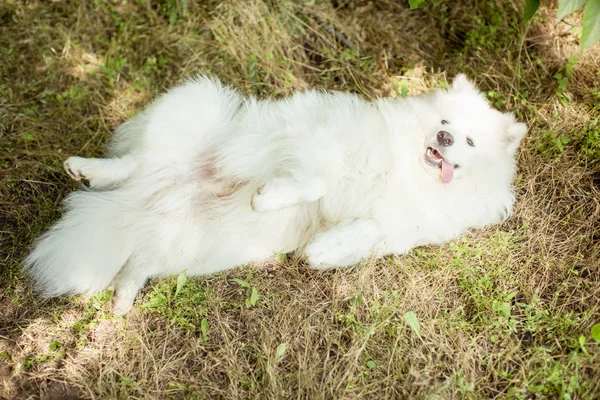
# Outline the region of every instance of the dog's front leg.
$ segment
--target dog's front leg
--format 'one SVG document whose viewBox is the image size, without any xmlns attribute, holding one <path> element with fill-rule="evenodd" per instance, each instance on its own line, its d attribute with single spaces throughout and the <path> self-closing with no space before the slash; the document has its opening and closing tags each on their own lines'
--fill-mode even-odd
<svg viewBox="0 0 600 400">
<path fill-rule="evenodd" d="M 380 254 L 374 254 L 375 245 L 382 239 L 382 235 L 379 223 L 371 218 L 357 218 L 344 221 L 330 229 L 317 235 L 314 239 L 307 247 L 305 253 L 308 261 L 311 268 L 318 269 L 325 269 L 337 267 L 344 267 L 353 265 L 370 256 L 377 256 Z"/>
<path fill-rule="evenodd" d="M 64 162 L 64 169 L 71 178 L 77 181 L 87 180 L 90 187 L 99 188 L 100 189 L 120 184 L 129 179 L 138 165 L 137 161 L 131 156 L 126 156 L 119 158 L 93 158 L 71 157 Z"/>
<path fill-rule="evenodd" d="M 297 179 L 290 177 L 275 177 L 269 181 L 254 194 L 252 200 L 252 208 L 258 212 L 264 212 L 273 211 L 281 209 L 305 202 L 312 202 L 321 198 L 326 192 L 326 184 L 324 180 L 320 178 L 302 179 Z"/>
</svg>

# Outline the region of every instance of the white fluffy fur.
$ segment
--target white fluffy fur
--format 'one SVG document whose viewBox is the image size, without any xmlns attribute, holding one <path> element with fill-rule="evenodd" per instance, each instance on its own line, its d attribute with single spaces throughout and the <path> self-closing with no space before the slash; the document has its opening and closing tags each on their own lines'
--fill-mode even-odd
<svg viewBox="0 0 600 400">
<path fill-rule="evenodd" d="M 204 76 L 175 88 L 117 130 L 108 159 L 69 158 L 64 165 L 71 178 L 89 180 L 91 189 L 77 191 L 66 198 L 66 214 L 38 241 L 25 263 L 40 292 L 48 296 L 100 291 L 111 286 L 115 288 L 114 311 L 123 314 L 130 309 L 133 299 L 148 277 L 177 274 L 186 269 L 188 275 L 207 274 L 271 257 L 275 253 L 301 251 L 312 268 L 342 267 L 354 264 L 367 257 L 406 252 L 415 246 L 442 243 L 463 234 L 467 229 L 497 222 L 510 215 L 514 197 L 511 185 L 515 167 L 514 154 L 527 128 L 509 115 L 491 109 L 470 81 L 460 74 L 449 89 L 403 99 L 383 99 L 370 103 L 350 94 L 307 91 L 280 101 L 261 101 L 246 97 Z M 440 182 L 440 170 L 424 161 L 427 146 L 436 146 L 436 134 L 441 130 L 450 132 L 456 141 L 452 146 L 439 149 L 446 160 L 459 165 L 450 184 Z M 466 144 L 467 137 L 475 141 L 475 148 Z"/>
</svg>

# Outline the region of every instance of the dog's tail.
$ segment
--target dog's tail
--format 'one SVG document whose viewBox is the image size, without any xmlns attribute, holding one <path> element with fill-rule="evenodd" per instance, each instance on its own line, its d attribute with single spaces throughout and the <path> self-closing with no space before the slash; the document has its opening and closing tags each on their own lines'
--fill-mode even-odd
<svg viewBox="0 0 600 400">
<path fill-rule="evenodd" d="M 126 209 L 117 191 L 98 192 L 92 191 L 79 191 L 69 195 L 65 202 L 66 211 L 62 218 L 47 232 L 39 238 L 25 262 L 25 268 L 34 281 L 36 290 L 42 295 L 50 297 L 66 294 L 75 294 L 87 292 L 96 292 L 106 289 L 132 253 L 132 238 L 127 234 Z"/>
</svg>

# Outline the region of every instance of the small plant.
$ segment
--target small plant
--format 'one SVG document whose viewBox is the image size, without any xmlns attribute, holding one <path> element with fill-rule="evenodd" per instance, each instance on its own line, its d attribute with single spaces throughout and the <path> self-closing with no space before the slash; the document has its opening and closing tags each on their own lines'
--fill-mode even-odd
<svg viewBox="0 0 600 400">
<path fill-rule="evenodd" d="M 201 282 L 197 280 L 188 280 L 185 269 L 178 276 L 175 283 L 173 278 L 166 279 L 154 286 L 152 291 L 148 293 L 142 304 L 142 308 L 148 310 L 161 314 L 168 318 L 172 323 L 186 330 L 200 330 L 205 341 L 208 337 L 209 325 L 206 319 L 207 312 L 206 301 L 206 295 L 208 290 L 203 287 Z"/>
<path fill-rule="evenodd" d="M 410 9 L 415 9 L 420 8 L 426 5 L 427 1 L 425 0 L 408 0 L 409 5 Z M 433 5 L 437 5 L 441 3 L 443 1 L 441 0 L 431 0 L 431 2 Z"/>
<path fill-rule="evenodd" d="M 600 24 L 597 23 L 600 21 L 600 2 L 596 0 L 559 0 L 557 17 L 561 20 L 584 7 L 582 32 L 581 39 L 581 49 L 582 51 L 600 41 Z M 525 21 L 529 21 L 534 15 L 540 4 L 540 0 L 526 0 L 524 11 L 524 17 Z"/>
<path fill-rule="evenodd" d="M 409 311 L 404 314 L 404 321 L 418 337 L 421 338 L 420 331 L 420 326 L 419 321 L 415 313 L 411 311 Z"/>
<path fill-rule="evenodd" d="M 584 163 L 596 163 L 600 162 L 600 119 L 596 118 L 588 121 L 578 130 L 571 132 L 569 136 L 550 130 L 543 131 L 541 136 L 537 141 L 537 148 L 540 154 L 547 157 L 557 157 L 567 149 L 567 145 L 575 151 L 580 162 Z"/>
<path fill-rule="evenodd" d="M 188 0 L 166 0 L 159 8 L 160 13 L 164 16 L 168 18 L 171 25 L 175 23 L 182 16 L 186 15 L 188 8 Z"/>
<path fill-rule="evenodd" d="M 127 65 L 128 61 L 124 56 L 116 56 L 118 57 L 111 58 L 106 61 L 106 65 L 100 65 L 100 70 L 105 76 L 108 82 L 111 87 L 115 86 L 122 69 Z"/>
<path fill-rule="evenodd" d="M 572 76 L 573 72 L 573 67 L 577 62 L 579 58 L 572 56 L 568 60 L 566 65 L 560 68 L 559 70 L 553 77 L 557 82 L 558 86 L 556 92 L 557 95 L 563 106 L 567 106 L 569 103 L 569 99 L 567 96 L 567 87 L 569 80 Z"/>
<path fill-rule="evenodd" d="M 600 2 L 596 0 L 559 0 L 558 11 L 557 17 L 561 20 L 584 7 L 583 22 L 581 38 L 581 49 L 582 51 L 600 41 L 600 24 L 597 23 L 600 21 Z M 524 7 L 524 18 L 525 22 L 530 21 L 539 8 L 540 0 L 526 0 Z M 426 5 L 427 0 L 408 0 L 410 9 L 417 9 Z M 443 0 L 431 0 L 432 5 L 438 5 Z"/>
<path fill-rule="evenodd" d="M 233 279 L 234 282 L 238 283 L 241 287 L 246 288 L 247 288 L 250 293 L 248 298 L 246 300 L 246 308 L 250 308 L 256 305 L 257 302 L 259 298 L 259 294 L 257 289 L 254 286 L 250 287 L 250 285 L 247 281 L 239 279 Z"/>
<path fill-rule="evenodd" d="M 565 146 L 571 142 L 571 137 L 564 135 L 560 135 L 556 132 L 551 130 L 547 130 L 542 132 L 541 138 L 539 138 L 537 148 L 541 155 L 548 157 L 555 157 L 561 154 L 565 151 Z"/>
<path fill-rule="evenodd" d="M 487 96 L 490 100 L 494 107 L 498 108 L 502 108 L 505 104 L 506 102 L 503 98 L 501 94 L 499 92 L 492 90 L 491 90 L 487 92 Z"/>
<path fill-rule="evenodd" d="M 404 80 L 402 83 L 396 82 L 398 81 L 393 81 L 392 84 L 396 90 L 396 95 L 403 98 L 407 97 L 409 93 L 409 89 L 408 85 Z"/>
<path fill-rule="evenodd" d="M 576 134 L 578 141 L 577 152 L 579 159 L 583 162 L 587 162 L 596 163 L 600 162 L 600 118 L 590 120 L 586 123 L 581 131 Z"/>
</svg>

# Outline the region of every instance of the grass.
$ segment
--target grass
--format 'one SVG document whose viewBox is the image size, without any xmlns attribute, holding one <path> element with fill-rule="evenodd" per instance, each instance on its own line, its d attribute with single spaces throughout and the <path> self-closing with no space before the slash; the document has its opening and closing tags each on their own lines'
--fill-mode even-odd
<svg viewBox="0 0 600 400">
<path fill-rule="evenodd" d="M 418 398 L 511 398 L 596 398 L 600 392 L 600 345 L 590 334 L 600 315 L 600 47 L 579 53 L 579 16 L 558 23 L 553 10 L 542 7 L 528 26 L 523 24 L 520 2 L 446 2 L 411 12 L 403 2 L 299 1 L 141 1 L 22 2 L 10 0 L 0 4 L 0 330 L 0 398 Z M 460 72 L 470 75 L 497 108 L 513 111 L 531 127 L 520 152 L 515 213 L 505 224 L 478 231 L 444 246 L 419 248 L 407 255 L 367 262 L 353 269 L 325 272 L 310 271 L 293 255 L 282 256 L 267 265 L 257 265 L 193 279 L 180 276 L 153 282 L 142 291 L 133 311 L 124 318 L 109 314 L 109 293 L 87 298 L 41 300 L 32 295 L 20 265 L 33 239 L 60 216 L 60 201 L 77 186 L 62 172 L 62 162 L 68 155 L 99 156 L 115 128 L 163 91 L 188 76 L 208 72 L 248 94 L 277 97 L 308 87 L 351 91 L 370 99 L 380 96 L 404 96 L 447 85 L 448 78 Z"/>
</svg>

